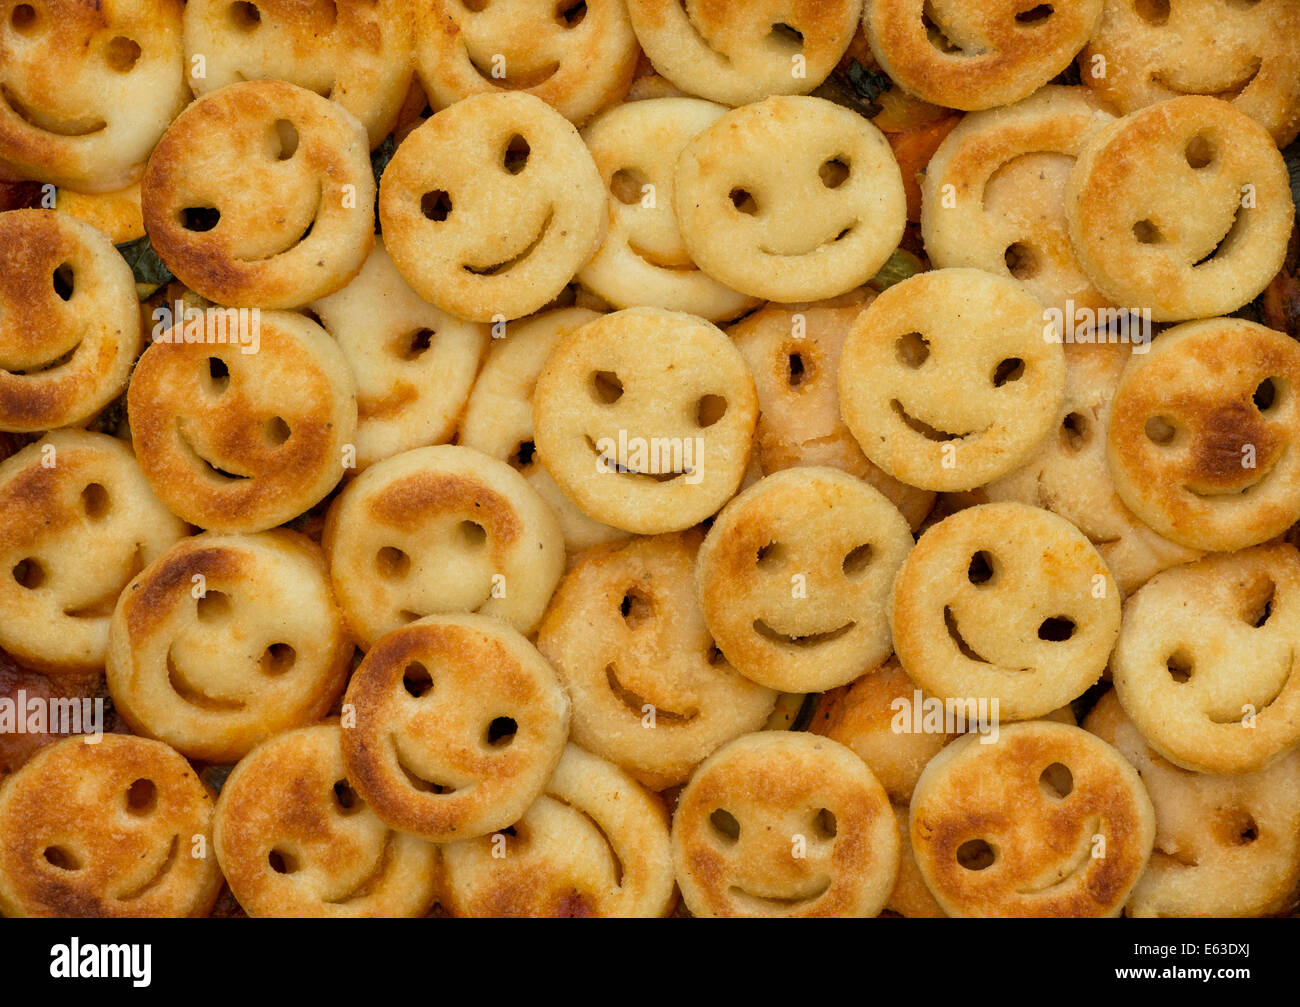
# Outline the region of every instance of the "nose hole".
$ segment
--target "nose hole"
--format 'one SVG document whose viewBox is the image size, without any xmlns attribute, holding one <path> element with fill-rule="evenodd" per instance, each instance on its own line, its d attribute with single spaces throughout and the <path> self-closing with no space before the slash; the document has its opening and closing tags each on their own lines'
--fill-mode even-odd
<svg viewBox="0 0 1300 1007">
<path fill-rule="evenodd" d="M 1191 138 L 1188 142 L 1185 149 L 1185 157 L 1189 167 L 1198 170 L 1207 167 L 1215 158 L 1215 147 L 1204 135 L 1198 135 Z"/>
<path fill-rule="evenodd" d="M 126 806 L 129 813 L 138 816 L 148 815 L 155 810 L 157 802 L 157 789 L 153 781 L 141 778 L 134 781 L 126 792 Z"/>
<path fill-rule="evenodd" d="M 202 597 L 197 600 L 196 611 L 199 620 L 206 623 L 216 622 L 226 617 L 230 614 L 232 606 L 229 598 L 224 592 L 208 590 Z"/>
<path fill-rule="evenodd" d="M 920 333 L 913 332 L 902 335 L 898 338 L 895 345 L 897 358 L 904 366 L 914 369 L 920 367 L 930 355 L 930 344 Z"/>
<path fill-rule="evenodd" d="M 531 151 L 530 146 L 522 135 L 514 134 L 508 142 L 503 158 L 503 166 L 508 173 L 516 175 L 523 171 L 527 164 Z"/>
<path fill-rule="evenodd" d="M 268 856 L 268 863 L 272 870 L 279 874 L 293 874 L 300 868 L 296 857 L 286 851 L 277 848 L 272 850 Z"/>
<path fill-rule="evenodd" d="M 622 382 L 614 372 L 606 371 L 595 371 L 591 377 L 591 391 L 596 402 L 602 404 L 612 404 L 620 399 L 624 391 Z"/>
<path fill-rule="evenodd" d="M 59 846 L 49 846 L 43 852 L 44 859 L 53 866 L 62 870 L 71 871 L 81 870 L 82 865 L 80 859 L 67 848 Z"/>
<path fill-rule="evenodd" d="M 746 215 L 755 215 L 758 210 L 756 201 L 750 192 L 742 188 L 733 188 L 729 194 L 732 203 L 735 209 Z"/>
<path fill-rule="evenodd" d="M 1040 789 L 1044 795 L 1050 798 L 1059 800 L 1069 796 L 1073 789 L 1073 780 L 1072 773 L 1064 764 L 1057 762 L 1049 765 L 1040 773 L 1039 782 Z"/>
<path fill-rule="evenodd" d="M 1008 358 L 999 362 L 992 378 L 994 387 L 1001 387 L 1008 383 L 1020 380 L 1024 373 L 1025 369 L 1024 361 L 1019 358 Z"/>
<path fill-rule="evenodd" d="M 410 566 L 410 557 L 403 551 L 395 547 L 382 547 L 376 555 L 376 567 L 381 577 L 388 579 L 394 579 L 402 577 L 408 573 Z"/>
<path fill-rule="evenodd" d="M 83 490 L 81 495 L 83 508 L 88 518 L 92 520 L 98 520 L 104 517 L 108 510 L 109 504 L 109 494 L 105 487 L 98 483 L 90 483 Z"/>
<path fill-rule="evenodd" d="M 333 784 L 332 791 L 337 812 L 344 816 L 349 816 L 360 812 L 365 804 L 355 792 L 346 779 L 340 779 Z"/>
<path fill-rule="evenodd" d="M 981 550 L 972 555 L 968 568 L 968 579 L 971 584 L 981 585 L 990 581 L 993 575 L 994 566 L 991 554 Z"/>
<path fill-rule="evenodd" d="M 699 427 L 706 428 L 715 424 L 721 420 L 725 414 L 728 406 L 727 399 L 718 395 L 709 394 L 701 397 L 697 404 L 696 413 L 696 422 Z"/>
<path fill-rule="evenodd" d="M 70 300 L 73 295 L 75 288 L 74 274 L 70 263 L 65 262 L 56 268 L 52 275 L 52 285 L 57 296 L 65 302 Z"/>
<path fill-rule="evenodd" d="M 431 676 L 427 668 L 423 663 L 416 661 L 408 664 L 403 673 L 403 685 L 408 694 L 416 698 L 424 697 L 432 688 L 433 684 Z"/>
<path fill-rule="evenodd" d="M 717 836 L 727 842 L 735 842 L 740 837 L 740 826 L 738 820 L 729 812 L 723 809 L 716 809 L 710 816 L 710 822 Z"/>
<path fill-rule="evenodd" d="M 288 671 L 294 664 L 296 660 L 296 650 L 291 646 L 284 643 L 276 643 L 268 647 L 261 658 L 261 666 L 263 673 L 272 676 L 278 676 Z"/>
<path fill-rule="evenodd" d="M 838 157 L 824 162 L 819 169 L 819 176 L 825 188 L 834 189 L 839 187 L 848 179 L 850 172 L 848 164 L 842 159 Z"/>
<path fill-rule="evenodd" d="M 1144 433 L 1151 442 L 1163 446 L 1167 446 L 1173 443 L 1177 433 L 1177 429 L 1168 417 L 1160 416 L 1149 417 L 1144 426 Z"/>
<path fill-rule="evenodd" d="M 855 576 L 864 572 L 871 563 L 873 552 L 871 544 L 863 544 L 852 549 L 845 557 L 842 564 L 843 573 L 847 576 Z"/>
<path fill-rule="evenodd" d="M 215 228 L 219 222 L 221 216 L 220 211 L 213 207 L 186 207 L 181 210 L 181 226 L 186 230 L 197 233 L 205 233 Z"/>
<path fill-rule="evenodd" d="M 973 839 L 965 842 L 958 847 L 956 854 L 957 861 L 963 868 L 973 871 L 982 871 L 993 865 L 996 859 L 995 852 L 989 843 L 982 839 Z"/>
<path fill-rule="evenodd" d="M 421 200 L 421 209 L 425 217 L 431 221 L 440 222 L 447 220 L 452 208 L 452 204 L 449 194 L 444 190 L 434 190 L 424 194 Z"/>
<path fill-rule="evenodd" d="M 1040 624 L 1037 635 L 1042 640 L 1052 642 L 1063 642 L 1069 640 L 1074 634 L 1076 627 L 1076 622 L 1066 617 L 1050 617 Z"/>
<path fill-rule="evenodd" d="M 1064 418 L 1060 432 L 1062 444 L 1069 452 L 1076 452 L 1082 449 L 1089 439 L 1089 426 L 1086 418 L 1083 414 L 1076 412 L 1071 412 Z"/>
<path fill-rule="evenodd" d="M 110 40 L 105 51 L 105 61 L 111 70 L 120 73 L 127 73 L 132 70 L 140 58 L 142 51 L 138 43 L 131 39 L 123 36 L 117 36 Z"/>
<path fill-rule="evenodd" d="M 512 718 L 503 716 L 493 719 L 489 724 L 486 731 L 487 744 L 492 747 L 503 748 L 509 745 L 515 738 L 518 729 L 517 722 Z"/>
<path fill-rule="evenodd" d="M 1004 261 L 1011 275 L 1018 280 L 1025 280 L 1031 278 L 1039 272 L 1039 265 L 1037 257 L 1030 247 L 1022 243 L 1013 243 L 1004 251 Z"/>
<path fill-rule="evenodd" d="M 1155 244 L 1161 240 L 1161 232 L 1151 220 L 1141 220 L 1134 223 L 1132 230 L 1135 239 L 1142 244 Z"/>
<path fill-rule="evenodd" d="M 1189 654 L 1182 650 L 1177 650 L 1167 658 L 1166 667 L 1171 679 L 1178 684 L 1189 682 L 1193 669 L 1193 663 Z"/>
<path fill-rule="evenodd" d="M 46 580 L 46 572 L 42 564 L 34 558 L 25 558 L 13 567 L 12 576 L 19 585 L 28 590 L 34 590 L 40 587 Z"/>
</svg>

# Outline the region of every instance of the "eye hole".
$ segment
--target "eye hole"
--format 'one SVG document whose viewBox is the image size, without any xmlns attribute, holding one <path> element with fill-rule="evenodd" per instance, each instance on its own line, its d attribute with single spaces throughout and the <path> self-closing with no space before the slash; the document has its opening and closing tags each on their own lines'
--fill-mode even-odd
<svg viewBox="0 0 1300 1007">
<path fill-rule="evenodd" d="M 517 722 L 512 718 L 503 716 L 493 719 L 488 726 L 486 732 L 486 739 L 489 746 L 500 748 L 507 747 L 515 738 L 518 729 Z"/>
<path fill-rule="evenodd" d="M 531 440 L 521 442 L 508 459 L 509 464 L 520 470 L 528 468 L 534 461 L 536 454 L 535 443 Z"/>
<path fill-rule="evenodd" d="M 1039 265 L 1037 256 L 1030 247 L 1022 243 L 1017 242 L 1008 246 L 1004 253 L 1004 261 L 1011 275 L 1018 280 L 1024 280 L 1034 277 L 1039 271 Z"/>
<path fill-rule="evenodd" d="M 1068 797 L 1073 789 L 1073 779 L 1071 771 L 1064 764 L 1057 762 L 1049 765 L 1041 772 L 1039 779 L 1039 786 L 1044 795 L 1050 798 L 1059 800 Z"/>
<path fill-rule="evenodd" d="M 1252 396 L 1253 403 L 1260 412 L 1266 412 L 1274 408 L 1279 403 L 1280 395 L 1279 380 L 1271 377 L 1260 382 Z"/>
<path fill-rule="evenodd" d="M 157 804 L 157 788 L 153 781 L 142 778 L 134 781 L 127 790 L 125 795 L 127 812 L 136 816 L 144 816 L 153 812 Z"/>
<path fill-rule="evenodd" d="M 1170 13 L 1170 0 L 1135 0 L 1134 10 L 1141 19 L 1152 25 L 1164 25 L 1168 20 Z"/>
<path fill-rule="evenodd" d="M 612 194 L 623 204 L 630 205 L 638 203 L 642 198 L 647 179 L 643 173 L 633 168 L 625 168 L 617 171 L 611 176 L 609 188 Z"/>
<path fill-rule="evenodd" d="M 81 870 L 82 864 L 79 858 L 69 850 L 60 846 L 49 846 L 43 852 L 43 857 L 51 865 L 62 870 L 71 871 Z"/>
<path fill-rule="evenodd" d="M 710 427 L 720 421 L 726 413 L 728 406 L 727 398 L 717 395 L 709 394 L 701 397 L 697 404 L 696 411 L 696 422 L 699 427 L 704 428 Z"/>
<path fill-rule="evenodd" d="M 227 389 L 229 382 L 229 371 L 228 366 L 223 359 L 216 357 L 209 357 L 207 361 L 207 374 L 209 390 L 217 394 L 223 393 Z"/>
<path fill-rule="evenodd" d="M 409 572 L 410 564 L 410 557 L 403 551 L 395 547 L 382 547 L 376 555 L 376 567 L 381 577 L 388 579 L 394 579 L 403 577 Z"/>
<path fill-rule="evenodd" d="M 279 119 L 272 124 L 268 132 L 268 156 L 279 161 L 286 161 L 293 157 L 299 145 L 299 134 L 293 123 L 286 119 Z"/>
<path fill-rule="evenodd" d="M 268 863 L 272 870 L 279 874 L 293 874 L 300 868 L 297 858 L 286 851 L 277 848 L 272 850 L 268 856 Z"/>
<path fill-rule="evenodd" d="M 1001 387 L 1010 382 L 1018 381 L 1023 377 L 1025 369 L 1024 361 L 1019 358 L 1008 358 L 999 362 L 994 372 L 992 380 L 994 387 Z"/>
<path fill-rule="evenodd" d="M 296 660 L 296 650 L 291 646 L 284 643 L 275 643 L 266 648 L 261 660 L 261 671 L 270 676 L 277 676 L 283 674 L 292 668 Z"/>
<path fill-rule="evenodd" d="M 651 618 L 653 614 L 653 604 L 644 594 L 635 589 L 629 589 L 625 594 L 620 604 L 620 612 L 625 622 L 629 628 L 635 628 Z"/>
<path fill-rule="evenodd" d="M 823 163 L 819 170 L 819 176 L 824 186 L 830 189 L 835 189 L 839 187 L 848 179 L 850 172 L 849 166 L 844 159 L 837 157 Z"/>
<path fill-rule="evenodd" d="M 1272 614 L 1276 590 L 1276 586 L 1271 578 L 1265 577 L 1246 586 L 1246 596 L 1242 611 L 1243 621 L 1255 628 L 1261 628 L 1267 623 Z"/>
<path fill-rule="evenodd" d="M 1198 170 L 1207 167 L 1214 160 L 1216 152 L 1215 147 L 1209 139 L 1201 134 L 1190 138 L 1185 148 L 1185 157 L 1189 167 Z"/>
<path fill-rule="evenodd" d="M 973 839 L 965 842 L 959 846 L 956 852 L 957 861 L 963 868 L 973 871 L 982 871 L 993 865 L 996 859 L 996 854 L 991 845 L 982 839 Z"/>
<path fill-rule="evenodd" d="M 1179 649 L 1169 656 L 1166 661 L 1166 668 L 1172 680 L 1180 685 L 1190 681 L 1193 669 L 1193 663 L 1191 657 L 1186 651 Z"/>
<path fill-rule="evenodd" d="M 873 551 L 870 544 L 862 544 L 851 550 L 845 557 L 842 563 L 843 573 L 847 576 L 857 576 L 864 572 L 871 563 L 873 556 Z"/>
<path fill-rule="evenodd" d="M 28 590 L 34 590 L 42 586 L 46 579 L 46 572 L 44 566 L 34 558 L 24 558 L 12 568 L 13 579 L 22 587 Z"/>
<path fill-rule="evenodd" d="M 1259 827 L 1251 814 L 1243 808 L 1228 808 L 1219 814 L 1214 824 L 1214 833 L 1222 846 L 1245 846 L 1259 838 Z"/>
<path fill-rule="evenodd" d="M 527 164 L 531 151 L 530 146 L 522 135 L 514 134 L 508 142 L 503 158 L 503 167 L 509 174 L 516 175 L 523 171 Z"/>
<path fill-rule="evenodd" d="M 609 405 L 618 401 L 624 393 L 623 383 L 613 371 L 597 371 L 592 374 L 590 382 L 592 395 L 597 403 Z"/>
<path fill-rule="evenodd" d="M 360 812 L 364 806 L 364 802 L 355 792 L 346 779 L 339 779 L 331 788 L 336 809 L 342 816 L 349 816 Z"/>
<path fill-rule="evenodd" d="M 777 23 L 772 26 L 769 37 L 787 47 L 802 48 L 804 41 L 804 35 L 791 25 L 784 23 Z"/>
<path fill-rule="evenodd" d="M 261 13 L 254 3 L 241 1 L 232 4 L 229 11 L 231 23 L 235 29 L 246 32 L 254 30 L 260 26 L 261 20 Z"/>
<path fill-rule="evenodd" d="M 461 541 L 467 547 L 473 549 L 481 548 L 486 541 L 487 533 L 483 526 L 474 521 L 466 520 L 460 523 L 458 530 Z"/>
<path fill-rule="evenodd" d="M 90 483 L 83 490 L 81 495 L 83 509 L 90 520 L 99 520 L 107 513 L 109 505 L 109 494 L 105 487 L 98 483 Z"/>
<path fill-rule="evenodd" d="M 758 550 L 756 558 L 757 565 L 761 567 L 774 567 L 784 563 L 786 550 L 780 543 L 770 542 Z"/>
<path fill-rule="evenodd" d="M 1163 446 L 1167 446 L 1173 443 L 1177 435 L 1177 428 L 1169 417 L 1161 416 L 1154 416 L 1149 418 L 1144 425 L 1145 436 L 1153 443 Z"/>
<path fill-rule="evenodd" d="M 52 285 L 57 296 L 65 302 L 69 301 L 73 295 L 75 289 L 74 274 L 70 263 L 63 263 L 52 273 Z"/>
<path fill-rule="evenodd" d="M 788 385 L 793 388 L 798 387 L 805 382 L 807 368 L 801 353 L 789 353 L 788 358 Z"/>
<path fill-rule="evenodd" d="M 432 688 L 433 684 L 431 676 L 426 666 L 419 661 L 408 663 L 403 673 L 403 685 L 408 694 L 416 698 L 424 697 Z"/>
<path fill-rule="evenodd" d="M 1053 6 L 1046 4 L 1041 4 L 1028 10 L 1015 14 L 1015 21 L 1020 24 L 1033 26 L 1043 24 L 1054 12 Z"/>
<path fill-rule="evenodd" d="M 1161 232 L 1152 221 L 1144 219 L 1133 223 L 1132 231 L 1135 238 L 1140 244 L 1155 244 L 1162 240 Z"/>
<path fill-rule="evenodd" d="M 556 20 L 564 28 L 574 28 L 583 21 L 587 13 L 587 5 L 586 0 L 579 0 L 575 3 L 570 0 L 564 0 L 556 7 Z"/>
<path fill-rule="evenodd" d="M 40 19 L 37 11 L 32 5 L 23 3 L 16 6 L 12 13 L 10 22 L 14 30 L 19 34 L 30 35 L 36 32 L 40 26 Z"/>
<path fill-rule="evenodd" d="M 271 446 L 276 447 L 284 444 L 291 437 L 291 430 L 287 423 L 282 417 L 276 416 L 268 420 L 264 425 L 263 431 L 265 439 Z"/>
<path fill-rule="evenodd" d="M 443 190 L 434 190 L 424 194 L 421 200 L 421 209 L 424 216 L 431 221 L 440 222 L 447 220 L 452 208 L 452 204 L 449 194 Z"/>
<path fill-rule="evenodd" d="M 748 215 L 755 215 L 759 209 L 753 196 L 748 190 L 741 188 L 733 188 L 728 195 L 735 209 L 741 213 Z"/>
<path fill-rule="evenodd" d="M 920 333 L 912 332 L 900 336 L 896 341 L 895 346 L 897 358 L 903 365 L 913 369 L 919 368 L 930 356 L 930 344 Z"/>
<path fill-rule="evenodd" d="M 814 831 L 821 839 L 830 839 L 835 837 L 837 833 L 837 824 L 835 816 L 828 808 L 821 808 L 814 818 Z"/>
<path fill-rule="evenodd" d="M 117 36 L 110 40 L 105 50 L 105 62 L 111 70 L 120 73 L 128 73 L 134 68 L 142 53 L 140 45 L 132 39 L 122 36 Z"/>
<path fill-rule="evenodd" d="M 230 599 L 224 592 L 209 590 L 196 602 L 196 615 L 199 620 L 206 623 L 214 623 L 230 615 L 232 607 Z"/>
<path fill-rule="evenodd" d="M 1090 430 L 1087 419 L 1083 414 L 1076 412 L 1071 412 L 1063 420 L 1060 433 L 1063 446 L 1070 452 L 1076 452 L 1082 449 L 1089 440 Z"/>
<path fill-rule="evenodd" d="M 186 207 L 181 210 L 181 226 L 188 231 L 198 233 L 205 233 L 214 229 L 220 221 L 221 216 L 220 211 L 213 207 Z"/>
<path fill-rule="evenodd" d="M 1050 617 L 1042 622 L 1039 627 L 1037 633 L 1040 640 L 1052 642 L 1064 642 L 1072 638 L 1076 629 L 1076 622 L 1066 617 Z"/>
<path fill-rule="evenodd" d="M 968 566 L 968 579 L 971 584 L 980 585 L 990 582 L 994 571 L 993 557 L 988 552 L 980 550 L 973 555 Z"/>
<path fill-rule="evenodd" d="M 467 10 L 473 13 L 479 13 L 486 9 L 490 0 L 461 0 L 462 6 Z"/>
<path fill-rule="evenodd" d="M 398 354 L 403 360 L 412 361 L 419 357 L 430 348 L 435 332 L 427 328 L 420 328 L 398 343 L 399 350 Z"/>
<path fill-rule="evenodd" d="M 727 842 L 735 842 L 740 837 L 740 826 L 738 820 L 729 812 L 723 809 L 717 809 L 710 816 L 709 820 L 717 836 Z"/>
</svg>

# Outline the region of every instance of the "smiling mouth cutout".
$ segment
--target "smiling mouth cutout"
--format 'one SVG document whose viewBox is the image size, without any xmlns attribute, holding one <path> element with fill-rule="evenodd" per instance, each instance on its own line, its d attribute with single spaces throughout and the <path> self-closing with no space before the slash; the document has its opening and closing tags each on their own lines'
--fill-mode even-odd
<svg viewBox="0 0 1300 1007">
<path fill-rule="evenodd" d="M 755 902 L 766 908 L 774 908 L 792 910 L 800 908 L 817 901 L 831 888 L 832 880 L 828 875 L 814 881 L 810 888 L 810 894 L 783 897 L 757 895 L 738 886 L 730 886 L 729 893 L 732 897 Z"/>
<path fill-rule="evenodd" d="M 833 630 L 803 635 L 794 635 L 782 633 L 774 629 L 762 620 L 754 620 L 753 628 L 756 633 L 771 642 L 803 648 L 813 647 L 837 640 L 851 632 L 857 625 L 855 621 L 851 621 Z"/>
<path fill-rule="evenodd" d="M 1018 672 L 1024 672 L 1034 670 L 1026 667 L 1014 668 L 1004 666 L 988 660 L 972 648 L 961 633 L 955 616 L 949 606 L 944 607 L 944 621 L 950 638 L 961 654 L 968 659 L 1000 670 Z"/>
<path fill-rule="evenodd" d="M 210 696 L 195 685 L 178 666 L 169 650 L 166 661 L 169 684 L 176 695 L 189 704 L 209 712 L 232 712 L 243 710 L 247 704 L 241 701 L 227 700 Z"/>
<path fill-rule="evenodd" d="M 618 460 L 617 456 L 600 450 L 593 439 L 587 434 L 586 439 L 588 446 L 599 464 L 604 464 L 605 472 L 651 480 L 662 485 L 683 477 L 695 477 L 699 469 L 691 468 L 660 472 L 645 472 L 628 467 Z"/>
<path fill-rule="evenodd" d="M 1234 497 L 1245 497 L 1260 488 L 1269 478 L 1281 463 L 1286 453 L 1285 447 L 1275 462 L 1265 470 L 1261 472 L 1245 486 L 1235 487 L 1227 489 L 1202 489 L 1189 484 L 1183 484 L 1184 491 L 1200 499 L 1209 501 L 1218 500 Z"/>
<path fill-rule="evenodd" d="M 178 421 L 177 434 L 183 453 L 189 455 L 198 468 L 202 469 L 209 478 L 222 483 L 232 483 L 251 479 L 251 475 L 228 471 L 217 466 L 200 454 L 180 428 Z"/>
<path fill-rule="evenodd" d="M 946 442 L 963 439 L 985 433 L 988 429 L 958 433 L 949 432 L 933 427 L 908 413 L 898 399 L 893 399 L 890 404 L 893 411 L 908 428 L 929 440 L 937 442 Z"/>
<path fill-rule="evenodd" d="M 409 761 L 402 752 L 401 747 L 396 738 L 392 736 L 391 741 L 395 761 L 398 768 L 404 775 L 413 789 L 432 796 L 450 796 L 458 792 L 459 788 L 447 782 L 430 779 L 414 771 L 409 765 Z"/>
<path fill-rule="evenodd" d="M 801 250 L 791 251 L 784 251 L 776 250 L 766 245 L 759 245 L 759 251 L 769 256 L 787 258 L 797 258 L 814 254 L 821 249 L 829 247 L 850 236 L 857 226 L 855 222 L 841 228 L 834 236 L 815 243 Z"/>
<path fill-rule="evenodd" d="M 466 272 L 476 276 L 494 277 L 502 275 L 514 269 L 529 258 L 547 236 L 554 216 L 554 211 L 550 211 L 547 215 L 537 234 L 525 248 L 514 256 L 495 264 L 481 267 L 467 265 L 461 266 Z"/>
<path fill-rule="evenodd" d="M 75 138 L 87 136 L 103 131 L 106 127 L 106 122 L 99 118 L 90 118 L 70 120 L 61 120 L 43 113 L 38 113 L 19 100 L 9 87 L 0 84 L 0 98 L 18 118 L 30 127 L 52 135 L 68 138 Z"/>
<path fill-rule="evenodd" d="M 342 905 L 371 895 L 384 879 L 393 858 L 394 834 L 391 830 L 386 830 L 384 843 L 374 867 L 357 885 L 341 896 L 323 900 L 327 905 Z"/>
<path fill-rule="evenodd" d="M 176 861 L 179 848 L 179 835 L 174 833 L 167 854 L 155 872 L 144 883 L 129 891 L 118 896 L 118 900 L 123 902 L 136 900 L 142 897 L 159 885 L 170 871 Z"/>
<path fill-rule="evenodd" d="M 611 692 L 640 719 L 644 715 L 646 706 L 652 706 L 655 711 L 656 722 L 661 720 L 670 723 L 688 723 L 700 715 L 697 709 L 684 713 L 676 712 L 648 702 L 645 698 L 637 694 L 623 685 L 617 676 L 613 664 L 606 666 L 606 676 Z"/>
<path fill-rule="evenodd" d="M 1017 888 L 1016 893 L 1022 895 L 1032 895 L 1047 894 L 1072 882 L 1086 875 L 1093 857 L 1093 837 L 1100 834 L 1101 824 L 1100 819 L 1094 818 L 1084 824 L 1078 846 L 1072 858 L 1059 875 L 1041 884 Z"/>
</svg>

